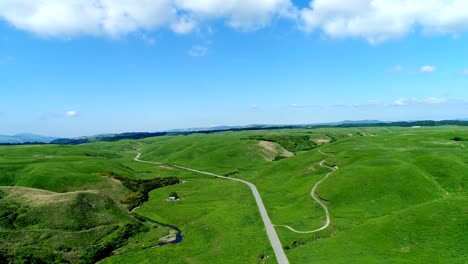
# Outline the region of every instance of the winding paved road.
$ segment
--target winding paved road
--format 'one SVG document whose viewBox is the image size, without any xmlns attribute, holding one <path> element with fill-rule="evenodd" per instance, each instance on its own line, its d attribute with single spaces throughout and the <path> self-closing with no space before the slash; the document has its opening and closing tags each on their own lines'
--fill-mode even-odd
<svg viewBox="0 0 468 264">
<path fill-rule="evenodd" d="M 276 225 L 279 226 L 284 227 L 296 233 L 306 234 L 311 233 L 317 232 L 325 229 L 329 226 L 331 222 L 328 208 L 326 206 L 316 194 L 316 190 L 321 183 L 326 179 L 334 172 L 337 170 L 335 168 L 324 165 L 326 161 L 326 159 L 320 162 L 319 165 L 325 168 L 327 168 L 331 170 L 328 174 L 314 185 L 311 191 L 311 195 L 314 200 L 323 207 L 326 217 L 326 223 L 321 227 L 317 229 L 309 231 L 299 231 L 289 226 L 285 225 Z M 319 151 L 320 153 L 324 155 L 331 156 L 330 154 L 325 153 L 320 150 Z"/>
<path fill-rule="evenodd" d="M 184 170 L 225 179 L 240 182 L 249 186 L 254 196 L 259 210 L 266 229 L 267 234 L 275 254 L 277 260 L 279 264 L 290 264 L 286 256 L 282 246 L 280 240 L 272 223 L 269 217 L 260 195 L 255 185 L 247 181 L 243 180 L 219 175 L 207 172 L 197 170 L 181 166 L 175 165 L 170 165 L 170 166 Z M 145 163 L 159 165 L 168 165 L 163 163 L 140 160 L 141 153 L 137 153 L 139 154 L 134 158 L 135 161 Z"/>
</svg>

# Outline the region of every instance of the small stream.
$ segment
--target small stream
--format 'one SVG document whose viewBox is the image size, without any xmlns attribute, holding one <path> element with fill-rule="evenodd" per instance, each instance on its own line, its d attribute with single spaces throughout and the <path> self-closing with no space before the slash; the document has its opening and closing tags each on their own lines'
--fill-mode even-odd
<svg viewBox="0 0 468 264">
<path fill-rule="evenodd" d="M 152 246 L 153 247 L 157 247 L 172 244 L 177 244 L 181 242 L 182 242 L 183 238 L 182 234 L 179 228 L 178 227 L 167 224 L 164 224 L 153 220 L 148 218 L 144 217 L 149 222 L 157 224 L 161 226 L 167 227 L 176 231 L 177 231 L 175 240 L 165 242 L 165 241 L 157 243 L 156 245 Z"/>
</svg>

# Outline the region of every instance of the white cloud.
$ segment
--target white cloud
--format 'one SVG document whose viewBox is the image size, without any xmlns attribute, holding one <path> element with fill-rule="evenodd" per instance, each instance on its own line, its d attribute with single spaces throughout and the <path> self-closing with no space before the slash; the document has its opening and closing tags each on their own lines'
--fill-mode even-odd
<svg viewBox="0 0 468 264">
<path fill-rule="evenodd" d="M 202 21 L 216 19 L 225 20 L 229 26 L 245 30 L 258 28 L 266 26 L 274 16 L 288 16 L 294 8 L 290 0 L 149 0 L 10 0 L 0 0 L 0 17 L 16 27 L 45 37 L 71 37 L 79 35 L 105 35 L 113 37 L 118 37 L 132 32 L 152 30 L 163 27 L 168 28 L 177 33 L 189 33 Z"/>
<path fill-rule="evenodd" d="M 437 104 L 446 103 L 447 101 L 447 99 L 441 98 L 429 98 L 422 100 L 423 103 L 432 104 Z"/>
<path fill-rule="evenodd" d="M 196 22 L 194 19 L 187 16 L 181 16 L 183 17 L 179 17 L 177 21 L 171 24 L 171 28 L 175 33 L 184 34 L 192 32 L 192 31 L 196 26 Z"/>
<path fill-rule="evenodd" d="M 451 101 L 444 98 L 434 98 L 416 99 L 412 98 L 414 99 L 401 98 L 394 101 L 389 105 L 394 106 L 403 106 L 419 104 L 426 104 L 430 105 L 441 104 L 449 103 L 447 102 Z"/>
<path fill-rule="evenodd" d="M 388 40 L 402 37 L 418 28 L 422 28 L 423 32 L 456 35 L 468 30 L 468 1 L 464 0 L 316 0 L 310 2 L 310 7 L 301 10 L 300 17 L 303 30 L 310 31 L 320 30 L 332 38 L 344 38 L 348 37 L 363 38 L 372 43 L 377 43 Z"/>
<path fill-rule="evenodd" d="M 208 19 L 225 18 L 230 26 L 238 29 L 245 30 L 255 29 L 266 26 L 274 16 L 290 16 L 291 10 L 295 9 L 290 0 L 214 0 L 175 0 L 175 5 L 180 9 L 190 13 L 202 19 Z"/>
<path fill-rule="evenodd" d="M 67 111 L 65 114 L 65 116 L 70 117 L 76 117 L 78 114 L 78 112 L 74 110 L 69 110 L 71 111 Z"/>
<path fill-rule="evenodd" d="M 219 20 L 226 22 L 231 27 L 241 30 L 253 30 L 268 26 L 274 18 L 279 17 L 298 21 L 301 28 L 306 32 L 321 31 L 333 38 L 363 38 L 372 43 L 378 43 L 391 39 L 400 38 L 419 29 L 424 33 L 447 34 L 458 36 L 468 30 L 468 1 L 464 0 L 312 0 L 308 8 L 300 9 L 289 0 L 122 0 L 0 0 L 0 18 L 21 29 L 46 37 L 71 37 L 81 35 L 87 35 L 119 37 L 128 33 L 166 28 L 181 34 L 191 32 L 203 23 Z"/>
<path fill-rule="evenodd" d="M 429 65 L 424 65 L 426 66 L 422 66 L 420 70 L 421 73 L 431 73 L 436 71 L 437 69 L 437 67 Z"/>
<path fill-rule="evenodd" d="M 176 11 L 171 5 L 169 0 L 160 0 L 156 1 L 148 0 L 133 1 L 129 0 L 44 0 L 40 1 L 34 0 L 2 0 L 0 3 L 0 16 L 18 28 L 36 33 L 44 36 L 59 37 L 66 37 L 83 34 L 90 35 L 99 35 L 103 34 L 116 37 L 117 36 L 142 29 L 150 29 L 167 24 L 174 19 L 176 15 Z"/>
<path fill-rule="evenodd" d="M 189 51 L 189 55 L 193 57 L 202 57 L 206 55 L 208 51 L 208 49 L 206 47 L 197 45 L 195 46 L 193 46 Z"/>
<path fill-rule="evenodd" d="M 402 106 L 407 104 L 408 103 L 408 99 L 407 99 L 401 98 L 403 99 L 398 99 L 393 102 L 392 105 L 398 106 Z"/>
</svg>

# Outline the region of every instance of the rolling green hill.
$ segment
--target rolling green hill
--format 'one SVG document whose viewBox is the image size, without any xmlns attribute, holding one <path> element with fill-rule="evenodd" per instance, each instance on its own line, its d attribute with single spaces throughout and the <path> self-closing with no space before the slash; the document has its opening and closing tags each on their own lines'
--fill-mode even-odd
<svg viewBox="0 0 468 264">
<path fill-rule="evenodd" d="M 68 261 L 80 262 L 79 257 L 91 244 L 97 244 L 99 240 L 111 234 L 119 229 L 125 224 L 131 223 L 138 224 L 133 218 L 120 208 L 111 198 L 96 191 L 80 191 L 64 193 L 58 193 L 22 187 L 0 187 L 0 233 L 2 240 L 0 247 L 0 254 L 9 261 L 18 262 L 40 261 L 49 262 L 55 261 L 62 262 Z"/>
</svg>

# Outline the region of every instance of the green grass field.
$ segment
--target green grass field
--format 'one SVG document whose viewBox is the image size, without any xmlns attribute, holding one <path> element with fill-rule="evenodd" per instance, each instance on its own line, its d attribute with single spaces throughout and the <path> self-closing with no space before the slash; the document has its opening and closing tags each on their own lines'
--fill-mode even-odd
<svg viewBox="0 0 468 264">
<path fill-rule="evenodd" d="M 141 151 L 143 160 L 180 165 L 247 180 L 258 187 L 273 224 L 290 226 L 299 230 L 314 230 L 325 223 L 324 211 L 310 196 L 311 187 L 330 171 L 317 164 L 327 158 L 326 164 L 338 166 L 338 170 L 320 185 L 317 192 L 330 210 L 332 225 L 325 230 L 311 234 L 298 234 L 282 227 L 276 228 L 291 263 L 468 263 L 468 201 L 466 188 L 468 175 L 468 141 L 457 141 L 452 138 L 468 138 L 468 128 L 448 126 L 432 128 L 404 128 L 394 127 L 295 129 L 268 131 L 230 132 L 161 137 L 71 146 L 0 146 L 0 185 L 25 187 L 0 187 L 1 252 L 16 252 L 33 245 L 35 249 L 29 252 L 55 253 L 72 262 L 80 262 L 77 256 L 88 250 L 90 245 L 102 243 L 129 223 L 137 222 L 120 201 L 132 193 L 117 180 L 99 175 L 112 172 L 132 179 L 152 179 L 158 177 L 178 177 L 183 183 L 156 189 L 150 192 L 150 199 L 134 211 L 134 215 L 177 227 L 182 231 L 183 239 L 179 244 L 151 247 L 170 232 L 169 228 L 144 222 L 146 230 L 128 238 L 103 263 L 276 263 L 275 259 L 252 195 L 246 185 L 163 166 L 133 162 L 133 158 Z M 267 158 L 260 140 L 273 142 L 294 153 L 293 157 Z M 175 190 L 180 196 L 181 201 L 167 202 L 167 196 Z M 83 200 L 92 205 L 93 211 L 83 206 Z M 11 224 L 11 215 L 23 216 Z M 60 253 L 61 244 L 72 250 Z M 50 222 L 45 212 L 55 212 Z M 33 199 L 34 195 L 48 198 Z M 333 156 L 321 154 L 318 149 Z M 64 240 L 55 240 L 58 235 Z M 69 241 L 78 241 L 76 246 Z"/>
</svg>

